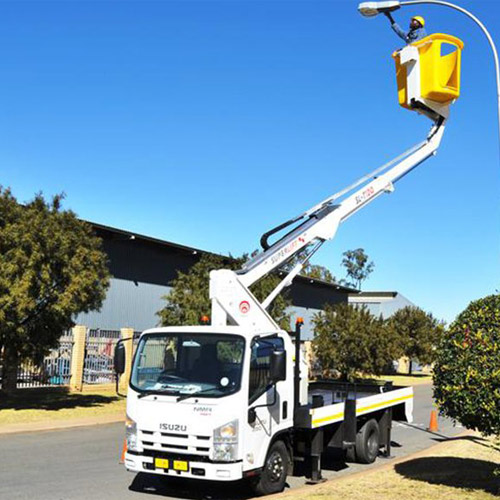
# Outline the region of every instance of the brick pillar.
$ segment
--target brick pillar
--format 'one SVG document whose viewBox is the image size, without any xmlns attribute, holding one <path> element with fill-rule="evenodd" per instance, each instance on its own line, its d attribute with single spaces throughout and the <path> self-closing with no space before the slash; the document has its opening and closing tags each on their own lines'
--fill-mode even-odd
<svg viewBox="0 0 500 500">
<path fill-rule="evenodd" d="M 130 378 L 132 366 L 133 350 L 133 340 L 132 340 L 134 332 L 133 328 L 121 328 L 121 339 L 131 339 L 123 342 L 125 349 L 125 355 L 126 359 L 125 364 L 125 370 L 123 374 L 120 378 L 120 392 L 127 392 L 128 385 Z"/>
<path fill-rule="evenodd" d="M 84 366 L 85 350 L 86 336 L 87 330 L 86 326 L 78 325 L 72 328 L 73 334 L 73 345 L 71 367 L 70 389 L 82 392 L 83 384 L 83 376 Z"/>
</svg>

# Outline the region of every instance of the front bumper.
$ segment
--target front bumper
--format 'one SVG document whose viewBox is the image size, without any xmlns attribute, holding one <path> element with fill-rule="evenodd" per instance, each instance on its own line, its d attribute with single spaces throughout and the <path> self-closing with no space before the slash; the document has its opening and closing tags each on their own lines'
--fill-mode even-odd
<svg viewBox="0 0 500 500">
<path fill-rule="evenodd" d="M 139 473 L 138 472 L 157 474 L 164 476 L 221 481 L 234 481 L 243 478 L 243 471 L 242 462 L 230 463 L 221 463 L 199 462 L 189 461 L 189 471 L 178 471 L 171 469 L 166 470 L 154 467 L 154 457 L 125 453 L 125 466 L 128 471 Z"/>
</svg>

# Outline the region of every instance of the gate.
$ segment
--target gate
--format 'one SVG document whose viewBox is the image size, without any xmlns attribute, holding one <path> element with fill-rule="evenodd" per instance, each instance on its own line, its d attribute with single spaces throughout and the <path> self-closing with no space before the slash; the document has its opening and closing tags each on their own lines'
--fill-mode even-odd
<svg viewBox="0 0 500 500">
<path fill-rule="evenodd" d="M 113 330 L 89 329 L 87 332 L 85 351 L 83 378 L 84 384 L 92 384 L 111 383 L 115 381 L 113 359 L 115 346 L 120 337 L 120 330 Z"/>
</svg>

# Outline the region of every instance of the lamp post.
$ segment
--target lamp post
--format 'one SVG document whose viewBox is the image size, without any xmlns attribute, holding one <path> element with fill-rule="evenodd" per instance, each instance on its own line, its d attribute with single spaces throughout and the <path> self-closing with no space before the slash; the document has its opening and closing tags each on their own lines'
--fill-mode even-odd
<svg viewBox="0 0 500 500">
<path fill-rule="evenodd" d="M 411 1 L 394 1 L 366 2 L 360 3 L 358 7 L 360 14 L 366 17 L 372 17 L 385 12 L 391 12 L 397 10 L 402 6 L 426 4 L 433 4 L 445 6 L 461 12 L 473 20 L 481 29 L 487 38 L 493 52 L 496 73 L 497 93 L 498 117 L 498 123 L 499 141 L 500 139 L 500 67 L 497 50 L 494 42 L 489 32 L 480 20 L 470 12 L 463 8 L 449 2 L 438 0 L 413 0 Z"/>
</svg>

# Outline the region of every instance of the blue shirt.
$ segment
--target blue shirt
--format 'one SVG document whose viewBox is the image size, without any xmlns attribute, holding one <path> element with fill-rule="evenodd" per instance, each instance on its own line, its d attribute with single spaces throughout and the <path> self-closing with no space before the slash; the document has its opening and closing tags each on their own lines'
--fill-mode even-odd
<svg viewBox="0 0 500 500">
<path fill-rule="evenodd" d="M 392 23 L 391 26 L 395 33 L 400 37 L 408 44 L 415 42 L 427 36 L 426 32 L 424 28 L 410 29 L 407 34 L 397 23 Z"/>
</svg>

